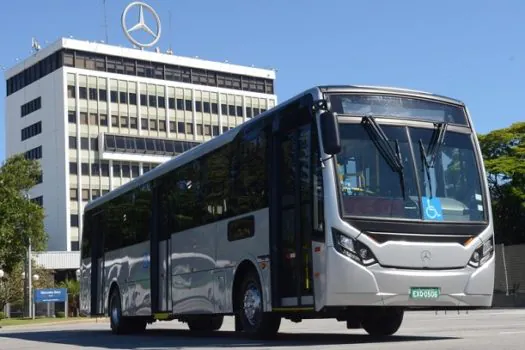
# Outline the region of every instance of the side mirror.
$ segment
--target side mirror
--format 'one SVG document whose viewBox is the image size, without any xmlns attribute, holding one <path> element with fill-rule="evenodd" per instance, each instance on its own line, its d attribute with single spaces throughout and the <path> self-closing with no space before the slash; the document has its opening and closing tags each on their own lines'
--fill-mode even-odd
<svg viewBox="0 0 525 350">
<path fill-rule="evenodd" d="M 339 131 L 337 117 L 336 113 L 330 112 L 323 112 L 320 117 L 320 122 L 322 142 L 325 154 L 332 155 L 338 154 L 341 150 L 341 144 Z"/>
</svg>

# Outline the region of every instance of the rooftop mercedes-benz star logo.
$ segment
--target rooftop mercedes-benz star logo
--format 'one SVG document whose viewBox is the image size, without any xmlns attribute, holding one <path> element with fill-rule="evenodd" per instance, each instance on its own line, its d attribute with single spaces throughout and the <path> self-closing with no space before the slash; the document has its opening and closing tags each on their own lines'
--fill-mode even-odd
<svg viewBox="0 0 525 350">
<path fill-rule="evenodd" d="M 138 1 L 136 1 L 129 4 L 125 9 L 122 14 L 122 27 L 126 35 L 131 42 L 138 46 L 143 47 L 141 48 L 154 46 L 160 38 L 161 30 L 161 26 L 160 19 L 158 15 L 151 6 L 145 3 Z M 127 27 L 126 20 L 128 13 L 134 7 L 139 7 L 138 19 L 138 23 L 137 23 L 129 28 Z M 131 35 L 132 33 L 139 30 L 141 30 L 153 37 L 152 41 L 145 43 L 139 41 Z M 144 10 L 149 11 L 152 15 L 156 23 L 156 32 L 146 23 L 144 15 Z"/>
</svg>

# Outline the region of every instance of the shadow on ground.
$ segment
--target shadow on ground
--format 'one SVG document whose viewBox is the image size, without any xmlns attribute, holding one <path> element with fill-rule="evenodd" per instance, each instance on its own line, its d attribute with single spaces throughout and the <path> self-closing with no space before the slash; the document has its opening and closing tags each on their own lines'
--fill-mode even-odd
<svg viewBox="0 0 525 350">
<path fill-rule="evenodd" d="M 108 331 L 88 330 L 73 330 L 25 332 L 18 333 L 7 331 L 0 333 L 0 337 L 45 343 L 69 345 L 83 347 L 95 347 L 103 349 L 126 349 L 168 347 L 185 347 L 190 348 L 194 347 L 227 348 L 253 347 L 262 346 L 268 347 L 279 346 L 294 346 L 317 345 L 321 346 L 349 344 L 380 343 L 397 342 L 428 341 L 458 339 L 453 337 L 398 336 L 383 338 L 376 338 L 366 335 L 324 333 L 279 333 L 273 340 L 254 340 L 235 332 L 223 331 L 208 333 L 192 332 L 183 330 L 151 329 L 140 335 L 115 336 Z"/>
</svg>

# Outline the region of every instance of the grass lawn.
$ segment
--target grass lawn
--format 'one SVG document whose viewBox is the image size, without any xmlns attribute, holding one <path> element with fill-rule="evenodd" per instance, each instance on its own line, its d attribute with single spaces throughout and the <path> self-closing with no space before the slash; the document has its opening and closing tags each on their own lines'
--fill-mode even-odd
<svg viewBox="0 0 525 350">
<path fill-rule="evenodd" d="M 0 326 L 4 327 L 5 326 L 32 325 L 35 324 L 49 323 L 70 322 L 74 322 L 82 320 L 90 320 L 90 318 L 82 317 L 69 317 L 67 318 L 37 318 L 33 319 L 25 318 L 16 318 L 4 319 L 0 320 Z"/>
</svg>

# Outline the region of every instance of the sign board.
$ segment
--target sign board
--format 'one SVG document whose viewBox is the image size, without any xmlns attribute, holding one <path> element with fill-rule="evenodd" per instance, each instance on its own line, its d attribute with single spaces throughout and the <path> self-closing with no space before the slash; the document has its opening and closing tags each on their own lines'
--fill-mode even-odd
<svg viewBox="0 0 525 350">
<path fill-rule="evenodd" d="M 34 302 L 38 303 L 45 302 L 43 303 L 54 302 L 66 302 L 68 297 L 66 288 L 54 288 L 52 289 L 35 289 L 34 294 Z"/>
</svg>

